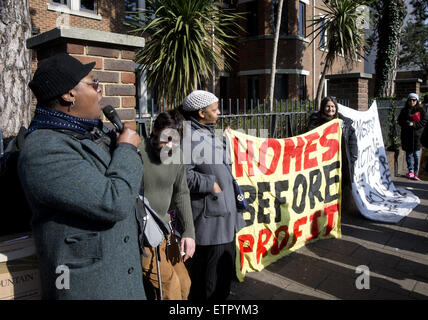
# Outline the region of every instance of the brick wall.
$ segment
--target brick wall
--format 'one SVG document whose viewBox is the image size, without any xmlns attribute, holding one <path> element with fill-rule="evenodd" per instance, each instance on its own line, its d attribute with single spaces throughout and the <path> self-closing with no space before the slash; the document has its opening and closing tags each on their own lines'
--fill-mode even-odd
<svg viewBox="0 0 428 320">
<path fill-rule="evenodd" d="M 288 22 L 288 35 L 280 35 L 278 47 L 276 69 L 291 69 L 289 77 L 289 99 L 298 99 L 298 86 L 296 82 L 298 77 L 295 73 L 303 70 L 309 73 L 306 78 L 307 97 L 312 100 L 316 91 L 321 73 L 323 70 L 326 51 L 320 50 L 318 38 L 312 44 L 310 35 L 312 29 L 310 20 L 313 13 L 313 0 L 306 7 L 306 35 L 304 39 L 298 35 L 298 24 L 299 0 L 284 2 L 283 12 L 287 12 Z M 235 75 L 239 72 L 251 70 L 259 70 L 260 98 L 268 98 L 269 74 L 265 75 L 264 70 L 271 68 L 273 39 L 272 16 L 272 0 L 257 0 L 258 16 L 258 36 L 249 37 L 243 31 L 237 45 L 237 62 L 233 67 L 231 86 L 239 89 L 230 91 L 234 97 L 247 98 L 247 77 Z M 329 74 L 351 73 L 364 72 L 364 61 L 358 61 L 352 65 L 347 64 L 342 56 L 338 56 Z M 315 9 L 315 16 L 326 13 L 321 9 L 325 6 L 321 1 L 317 1 L 317 5 Z M 245 11 L 245 4 L 238 5 L 238 10 Z M 246 22 L 242 21 L 242 25 L 245 29 Z"/>
<path fill-rule="evenodd" d="M 95 15 L 101 15 L 101 20 L 69 14 L 69 18 L 70 26 L 73 27 L 89 29 L 109 32 L 124 33 L 125 31 L 125 27 L 123 23 L 124 11 L 124 5 L 123 1 L 116 0 L 112 1 L 104 0 L 97 0 L 97 11 Z M 63 13 L 56 11 L 48 10 L 48 5 L 51 0 L 30 0 L 30 13 L 33 27 L 40 28 L 40 32 L 43 33 L 56 27 L 57 18 Z"/>
<path fill-rule="evenodd" d="M 422 81 L 421 79 L 417 78 L 412 78 L 408 79 L 397 79 L 395 82 L 395 94 L 397 99 L 407 98 L 409 93 L 415 93 L 419 95 L 420 95 L 420 89 Z"/>
<path fill-rule="evenodd" d="M 63 42 L 54 44 L 48 47 L 40 48 L 37 51 L 37 56 L 39 61 L 58 52 L 66 52 L 76 58 L 84 64 L 92 62 L 97 62 L 92 71 L 95 78 L 99 80 L 101 84 L 103 98 L 100 102 L 101 106 L 111 105 L 115 107 L 120 117 L 124 121 L 135 121 L 136 113 L 135 109 L 136 105 L 136 87 L 135 85 L 136 79 L 134 71 L 135 69 L 135 52 L 127 48 L 121 48 L 117 46 L 111 46 L 100 43 L 84 43 L 77 41 L 71 42 Z"/>
<path fill-rule="evenodd" d="M 328 80 L 328 95 L 337 97 L 339 99 L 345 99 L 349 100 L 350 107 L 357 110 L 367 110 L 369 106 L 368 105 L 368 101 L 369 79 L 368 75 L 360 74 L 355 74 L 339 75 L 326 77 L 331 79 Z"/>
</svg>

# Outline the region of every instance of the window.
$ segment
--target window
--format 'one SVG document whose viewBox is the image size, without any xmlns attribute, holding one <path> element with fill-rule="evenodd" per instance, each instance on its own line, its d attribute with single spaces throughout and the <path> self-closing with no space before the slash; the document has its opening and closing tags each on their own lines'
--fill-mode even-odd
<svg viewBox="0 0 428 320">
<path fill-rule="evenodd" d="M 281 16 L 280 35 L 287 35 L 288 33 L 288 2 L 289 1 L 285 0 L 283 4 Z M 273 31 L 275 32 L 277 22 L 278 8 L 279 4 L 279 0 L 274 0 L 273 3 Z"/>
<path fill-rule="evenodd" d="M 84 10 L 92 12 L 96 12 L 96 0 L 80 0 L 80 10 Z"/>
<path fill-rule="evenodd" d="M 306 4 L 300 1 L 299 4 L 299 11 L 298 30 L 298 35 L 305 37 L 306 35 Z"/>
<path fill-rule="evenodd" d="M 257 76 L 250 76 L 252 77 L 248 77 L 248 102 L 250 103 L 251 100 L 255 100 L 259 98 L 259 77 Z"/>
<path fill-rule="evenodd" d="M 254 1 L 246 3 L 246 8 L 244 8 L 244 12 L 246 12 L 246 30 L 248 34 L 246 35 L 250 36 L 254 36 L 258 35 L 257 24 L 258 26 L 258 14 L 257 1 Z"/>
<path fill-rule="evenodd" d="M 319 47 L 321 48 L 325 48 L 327 45 L 327 30 L 322 30 L 320 34 L 320 40 Z M 321 21 L 320 25 L 321 29 L 324 23 L 322 22 L 324 21 Z"/>
<path fill-rule="evenodd" d="M 69 6 L 69 4 L 70 0 L 52 0 L 52 1 L 53 4 L 57 4 L 62 5 Z"/>
<path fill-rule="evenodd" d="M 52 0 L 48 5 L 48 10 L 52 10 L 66 13 L 71 14 L 83 15 L 84 16 L 95 14 L 97 13 L 97 0 Z M 83 12 L 80 14 L 77 12 Z"/>
<path fill-rule="evenodd" d="M 299 75 L 299 80 L 298 78 L 299 84 L 299 100 L 306 100 L 307 98 L 307 94 L 306 79 L 306 75 Z"/>
<path fill-rule="evenodd" d="M 286 74 L 276 74 L 275 79 L 274 99 L 279 100 L 283 100 L 288 99 L 289 92 L 288 87 L 288 75 Z"/>
<path fill-rule="evenodd" d="M 138 9 L 142 9 L 146 7 L 145 4 L 145 0 L 125 0 L 124 3 L 125 15 L 125 19 L 130 20 L 135 20 L 130 15 L 125 12 L 129 11 L 135 11 Z"/>
</svg>

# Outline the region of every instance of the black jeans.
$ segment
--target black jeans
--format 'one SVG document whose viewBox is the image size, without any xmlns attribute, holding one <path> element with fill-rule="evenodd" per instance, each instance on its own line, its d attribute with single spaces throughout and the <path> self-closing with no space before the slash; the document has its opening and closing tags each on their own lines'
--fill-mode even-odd
<svg viewBox="0 0 428 320">
<path fill-rule="evenodd" d="M 189 300 L 194 301 L 213 301 L 226 300 L 229 295 L 232 280 L 235 274 L 235 241 L 226 244 L 203 246 L 197 245 L 194 256 L 186 261 L 186 266 L 188 269 L 191 280 L 191 284 Z"/>
</svg>

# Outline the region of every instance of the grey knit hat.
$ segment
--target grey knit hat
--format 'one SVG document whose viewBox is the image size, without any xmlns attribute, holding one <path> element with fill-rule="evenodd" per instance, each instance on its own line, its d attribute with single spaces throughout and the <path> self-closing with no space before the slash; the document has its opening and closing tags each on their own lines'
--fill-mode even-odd
<svg viewBox="0 0 428 320">
<path fill-rule="evenodd" d="M 202 90 L 196 90 L 192 92 L 184 99 L 182 106 L 183 104 L 183 110 L 186 111 L 196 111 L 200 109 L 204 108 L 212 104 L 213 103 L 220 101 L 219 100 L 215 95 L 209 92 Z"/>
<path fill-rule="evenodd" d="M 408 96 L 408 100 L 410 98 L 414 98 L 419 101 L 419 98 L 417 94 L 415 93 L 410 93 Z"/>
</svg>

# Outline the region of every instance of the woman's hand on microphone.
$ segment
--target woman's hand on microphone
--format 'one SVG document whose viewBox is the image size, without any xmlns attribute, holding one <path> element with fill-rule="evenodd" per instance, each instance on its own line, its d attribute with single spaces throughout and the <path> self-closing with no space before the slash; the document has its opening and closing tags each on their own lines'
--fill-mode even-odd
<svg viewBox="0 0 428 320">
<path fill-rule="evenodd" d="M 141 139 L 137 132 L 136 131 L 135 132 L 136 126 L 135 122 L 127 122 L 123 123 L 124 128 L 122 133 L 119 136 L 117 142 L 118 144 L 122 142 L 130 143 L 136 147 L 137 147 L 141 144 Z"/>
</svg>

